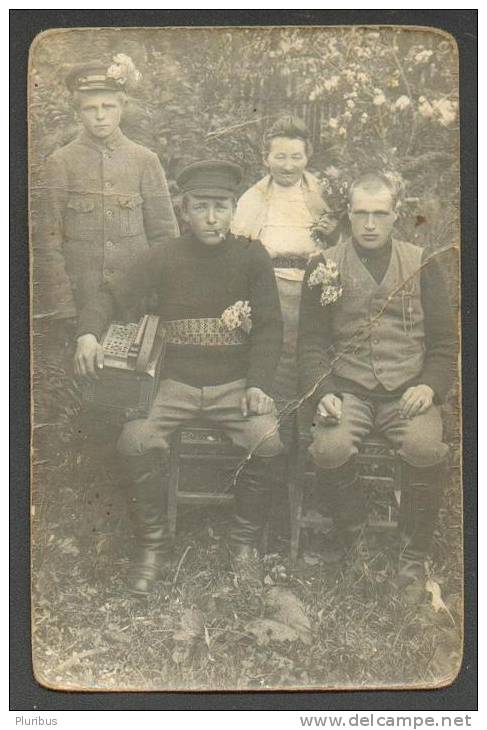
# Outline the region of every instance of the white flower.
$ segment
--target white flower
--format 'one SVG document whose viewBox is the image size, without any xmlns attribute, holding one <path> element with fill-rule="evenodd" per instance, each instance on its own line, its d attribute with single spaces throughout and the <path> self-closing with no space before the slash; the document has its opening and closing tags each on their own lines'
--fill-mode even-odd
<svg viewBox="0 0 487 730">
<path fill-rule="evenodd" d="M 310 276 L 307 285 L 311 287 L 320 284 L 329 284 L 338 278 L 338 270 L 334 261 L 327 261 L 326 263 L 320 262 L 316 267 Z"/>
<path fill-rule="evenodd" d="M 308 280 L 308 286 L 311 287 L 321 285 L 320 303 L 323 306 L 336 302 L 343 293 L 343 289 L 339 281 L 339 273 L 336 264 L 330 260 L 325 263 L 320 262 L 311 274 Z"/>
<path fill-rule="evenodd" d="M 337 129 L 339 125 L 338 119 L 333 117 L 329 119 L 329 127 L 333 129 Z"/>
<path fill-rule="evenodd" d="M 308 286 L 311 287 L 319 284 L 323 282 L 326 276 L 326 268 L 324 263 L 320 262 L 311 274 L 308 280 Z"/>
<path fill-rule="evenodd" d="M 252 328 L 251 313 L 251 307 L 249 301 L 239 301 L 225 309 L 220 318 L 225 328 L 230 331 L 237 329 L 239 327 L 248 334 Z"/>
<path fill-rule="evenodd" d="M 367 122 L 368 118 L 368 114 L 365 112 L 363 112 L 360 118 L 362 124 L 368 123 Z"/>
<path fill-rule="evenodd" d="M 112 60 L 113 62 L 108 69 L 106 74 L 108 78 L 113 78 L 118 83 L 122 85 L 129 81 L 136 83 L 141 80 L 141 73 L 136 68 L 134 63 L 130 57 L 125 54 L 116 54 Z"/>
<path fill-rule="evenodd" d="M 323 286 L 320 298 L 320 302 L 322 306 L 334 303 L 339 299 L 343 292 L 343 288 L 335 286 Z"/>
<path fill-rule="evenodd" d="M 441 100 L 433 102 L 433 108 L 436 113 L 439 117 L 439 121 L 441 125 L 446 127 L 451 125 L 455 121 L 457 114 L 457 104 L 447 99 L 441 99 Z"/>
<path fill-rule="evenodd" d="M 340 173 L 338 169 L 334 166 L 330 165 L 324 171 L 326 176 L 329 177 L 334 178 L 338 178 Z"/>
<path fill-rule="evenodd" d="M 347 131 L 345 127 L 341 126 L 338 130 L 338 134 L 341 136 L 345 136 L 347 135 Z"/>
<path fill-rule="evenodd" d="M 433 108 L 427 99 L 423 95 L 419 100 L 418 112 L 425 118 L 431 118 L 434 114 Z"/>
<path fill-rule="evenodd" d="M 375 95 L 373 99 L 373 103 L 375 106 L 379 106 L 383 105 L 386 101 L 386 99 L 382 91 L 381 91 Z"/>
<path fill-rule="evenodd" d="M 415 55 L 414 60 L 416 64 L 423 64 L 427 63 L 430 58 L 433 54 L 433 51 L 429 50 L 423 50 Z"/>
<path fill-rule="evenodd" d="M 325 79 L 323 83 L 324 88 L 328 91 L 330 91 L 336 88 L 337 88 L 339 81 L 339 77 L 335 75 L 335 76 L 330 77 L 329 79 Z"/>
<path fill-rule="evenodd" d="M 401 111 L 409 107 L 411 103 L 411 101 L 409 97 L 405 95 L 402 95 L 395 101 L 392 108 L 395 110 L 399 110 Z"/>
<path fill-rule="evenodd" d="M 354 99 L 348 99 L 346 103 L 347 107 L 350 109 L 354 109 L 355 107 L 355 102 L 352 100 Z"/>
</svg>

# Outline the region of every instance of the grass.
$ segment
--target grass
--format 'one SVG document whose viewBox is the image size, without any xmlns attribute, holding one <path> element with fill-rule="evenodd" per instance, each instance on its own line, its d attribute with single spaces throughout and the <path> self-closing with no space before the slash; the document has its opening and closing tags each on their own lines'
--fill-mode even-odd
<svg viewBox="0 0 487 730">
<path fill-rule="evenodd" d="M 53 372 L 40 361 L 39 375 L 44 399 L 37 402 L 34 458 L 32 578 L 33 614 L 33 659 L 37 681 L 50 687 L 77 690 L 237 690 L 309 688 L 432 687 L 450 683 L 460 667 L 463 629 L 461 527 L 461 499 L 458 468 L 452 469 L 435 541 L 431 575 L 438 584 L 447 610 L 434 611 L 428 593 L 418 605 L 409 605 L 395 585 L 396 544 L 393 537 L 367 535 L 367 541 L 342 564 L 328 565 L 320 558 L 318 535 L 308 534 L 303 557 L 295 567 L 289 566 L 287 537 L 274 535 L 265 562 L 265 584 L 262 590 L 249 590 L 234 578 L 226 539 L 230 514 L 226 508 L 200 509 L 180 508 L 177 538 L 167 579 L 150 598 L 131 598 L 125 591 L 124 577 L 133 543 L 121 485 L 124 478 L 113 447 L 115 431 L 101 424 L 96 433 L 92 424 L 78 416 L 75 391 L 61 372 Z M 299 598 L 312 632 L 310 645 L 296 637 L 286 641 L 256 634 L 253 627 L 269 614 L 268 593 L 275 585 Z"/>
<path fill-rule="evenodd" d="M 42 684 L 69 689 L 239 689 L 309 687 L 432 686 L 446 681 L 458 667 L 461 639 L 461 571 L 459 561 L 459 516 L 453 489 L 448 492 L 448 510 L 443 513 L 433 571 L 452 614 L 433 612 L 426 601 L 411 608 L 396 590 L 394 580 L 395 548 L 390 540 L 368 537 L 368 550 L 352 554 L 345 566 L 327 566 L 312 552 L 293 569 L 288 565 L 286 541 L 265 557 L 266 585 L 262 591 L 249 591 L 234 579 L 225 537 L 230 516 L 227 510 L 182 509 L 169 579 L 149 598 L 130 598 L 124 590 L 124 572 L 128 564 L 132 542 L 122 494 L 115 478 L 109 479 L 105 469 L 94 469 L 93 457 L 80 456 L 76 462 L 76 479 L 67 465 L 46 476 L 42 483 L 50 490 L 34 519 L 33 581 L 34 659 L 37 678 Z M 266 615 L 265 594 L 273 584 L 288 587 L 302 602 L 312 627 L 313 641 L 311 648 L 299 641 L 259 644 L 249 630 L 250 623 Z"/>
</svg>

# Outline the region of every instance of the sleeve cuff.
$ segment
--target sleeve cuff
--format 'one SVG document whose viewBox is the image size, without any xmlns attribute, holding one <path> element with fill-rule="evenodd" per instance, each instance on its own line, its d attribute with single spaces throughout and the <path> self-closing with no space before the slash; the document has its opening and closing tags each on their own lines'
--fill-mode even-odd
<svg viewBox="0 0 487 730">
<path fill-rule="evenodd" d="M 436 378 L 432 375 L 426 375 L 420 378 L 421 383 L 428 386 L 433 390 L 434 396 L 434 402 L 441 405 L 444 401 L 449 389 L 448 385 L 443 378 L 437 377 Z"/>
</svg>

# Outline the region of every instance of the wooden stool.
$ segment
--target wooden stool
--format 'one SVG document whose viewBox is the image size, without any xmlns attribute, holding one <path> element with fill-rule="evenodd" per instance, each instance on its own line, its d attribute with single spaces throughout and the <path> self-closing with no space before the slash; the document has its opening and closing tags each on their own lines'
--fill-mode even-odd
<svg viewBox="0 0 487 730">
<path fill-rule="evenodd" d="M 309 433 L 299 433 L 296 454 L 290 469 L 290 475 L 288 484 L 291 520 L 291 537 L 290 552 L 291 562 L 295 563 L 298 556 L 302 528 L 309 528 L 325 531 L 331 528 L 332 522 L 330 517 L 318 515 L 306 515 L 303 510 L 303 500 L 307 481 L 315 478 L 315 467 L 308 452 L 312 439 Z M 364 441 L 357 460 L 361 482 L 366 484 L 372 482 L 377 485 L 386 485 L 389 492 L 393 492 L 398 508 L 402 483 L 402 465 L 401 460 L 385 440 L 377 436 L 373 435 Z M 388 519 L 378 519 L 369 521 L 369 526 L 375 530 L 387 530 L 397 527 L 397 521 L 393 520 L 392 509 L 390 504 L 388 512 Z"/>
<path fill-rule="evenodd" d="M 167 508 L 168 526 L 171 539 L 175 540 L 178 504 L 210 505 L 214 504 L 221 505 L 233 502 L 233 495 L 227 491 L 214 492 L 202 491 L 184 491 L 180 489 L 181 468 L 185 463 L 202 464 L 214 461 L 215 467 L 224 466 L 228 468 L 235 468 L 247 454 L 244 450 L 235 446 L 219 427 L 210 427 L 203 422 L 195 421 L 178 428 L 173 435 L 170 442 L 169 473 L 168 481 Z"/>
</svg>

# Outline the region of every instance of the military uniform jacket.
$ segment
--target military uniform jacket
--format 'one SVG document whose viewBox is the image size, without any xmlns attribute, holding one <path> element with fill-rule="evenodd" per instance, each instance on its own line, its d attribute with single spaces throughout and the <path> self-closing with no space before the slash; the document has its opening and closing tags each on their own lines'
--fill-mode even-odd
<svg viewBox="0 0 487 730">
<path fill-rule="evenodd" d="M 48 160 L 41 192 L 43 222 L 38 251 L 41 258 L 38 268 L 42 273 L 40 300 L 42 312 L 58 317 L 75 316 L 96 293 L 101 285 L 127 270 L 134 257 L 149 247 L 159 244 L 169 236 L 178 235 L 178 229 L 165 176 L 157 155 L 146 148 L 131 141 L 118 128 L 107 141 L 98 143 L 84 131 L 72 142 L 52 154 Z"/>
</svg>

